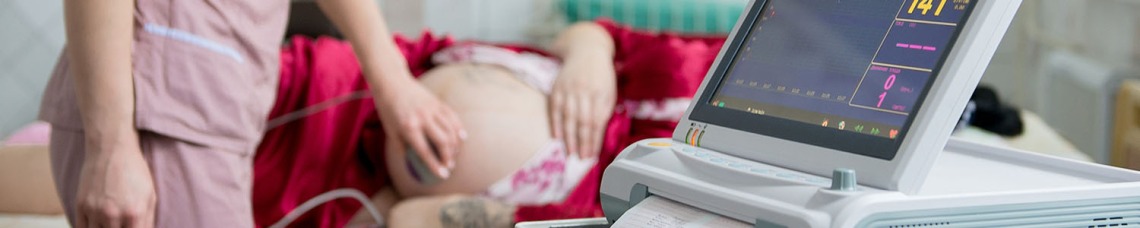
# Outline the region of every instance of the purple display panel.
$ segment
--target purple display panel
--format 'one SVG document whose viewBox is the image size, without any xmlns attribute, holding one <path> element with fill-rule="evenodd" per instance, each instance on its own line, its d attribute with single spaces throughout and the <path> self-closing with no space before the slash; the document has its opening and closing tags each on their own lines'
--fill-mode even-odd
<svg viewBox="0 0 1140 228">
<path fill-rule="evenodd" d="M 931 74 L 927 72 L 899 68 L 895 68 L 875 65 L 871 67 L 856 93 L 852 98 L 851 105 L 897 113 L 897 114 L 906 115 L 912 111 L 918 100 L 921 90 L 926 84 L 929 79 Z"/>
<path fill-rule="evenodd" d="M 974 0 L 886 0 L 864 1 L 802 0 L 769 0 L 765 13 L 743 38 L 735 57 L 708 102 L 714 107 L 729 109 L 816 125 L 821 127 L 872 135 L 892 139 L 903 138 L 906 127 L 919 107 L 952 43 Z"/>
<path fill-rule="evenodd" d="M 965 12 L 966 8 L 972 0 L 908 0 L 904 3 L 902 11 L 898 14 L 900 19 L 906 19 L 955 24 L 960 21 Z"/>
<path fill-rule="evenodd" d="M 911 22 L 896 21 L 884 40 L 882 45 L 874 61 L 876 63 L 897 65 L 924 69 L 928 70 L 934 68 L 943 54 L 956 28 L 952 26 Z"/>
</svg>

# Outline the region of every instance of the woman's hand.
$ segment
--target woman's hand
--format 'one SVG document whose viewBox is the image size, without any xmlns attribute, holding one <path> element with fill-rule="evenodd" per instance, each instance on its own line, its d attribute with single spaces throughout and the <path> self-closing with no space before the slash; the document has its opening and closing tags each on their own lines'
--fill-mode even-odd
<svg viewBox="0 0 1140 228">
<path fill-rule="evenodd" d="M 600 152 L 606 126 L 616 104 L 616 75 L 613 63 L 614 53 L 614 44 L 608 32 L 597 24 L 585 22 L 576 24 L 566 29 L 555 42 L 552 51 L 563 59 L 562 69 L 554 84 L 550 98 L 550 113 L 555 137 L 565 142 L 569 153 L 576 154 L 582 159 L 596 157 Z"/>
<path fill-rule="evenodd" d="M 403 79 L 395 78 L 391 81 L 385 83 L 385 87 L 380 91 L 374 92 L 381 94 L 375 97 L 376 106 L 390 144 L 394 143 L 395 152 L 403 153 L 409 145 L 418 154 L 430 169 L 443 179 L 447 179 L 450 175 L 450 170 L 454 168 L 456 155 L 463 139 L 467 137 L 461 122 L 454 111 L 420 84 L 408 76 Z"/>
<path fill-rule="evenodd" d="M 616 101 L 616 81 L 613 66 L 609 58 L 604 58 L 602 62 L 591 58 L 567 58 L 561 71 L 553 86 L 550 98 L 551 119 L 555 137 L 566 143 L 569 154 L 576 154 L 581 158 L 592 158 L 599 154 L 605 131 L 606 126 L 613 111 Z"/>
<path fill-rule="evenodd" d="M 125 143 L 103 149 L 89 143 L 85 159 L 82 168 L 76 199 L 76 220 L 74 225 L 78 227 L 153 227 L 155 223 L 156 193 L 151 173 L 140 149 L 137 143 Z"/>
</svg>

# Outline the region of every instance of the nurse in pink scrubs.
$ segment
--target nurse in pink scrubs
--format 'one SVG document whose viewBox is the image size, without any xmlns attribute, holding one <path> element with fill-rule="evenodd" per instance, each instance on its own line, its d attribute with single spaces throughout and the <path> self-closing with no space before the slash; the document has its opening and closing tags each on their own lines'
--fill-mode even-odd
<svg viewBox="0 0 1140 228">
<path fill-rule="evenodd" d="M 283 37 L 290 0 L 107 0 L 99 1 L 65 0 L 67 44 L 46 91 L 40 118 L 53 124 L 51 152 L 53 175 L 70 223 L 77 227 L 253 227 L 250 193 L 253 151 L 258 144 L 277 89 L 278 47 Z M 374 0 L 317 0 L 320 6 L 353 44 L 371 88 L 382 120 L 386 131 L 419 152 L 439 177 L 448 177 L 465 132 L 453 111 L 413 79 L 402 56 L 394 45 Z"/>
</svg>

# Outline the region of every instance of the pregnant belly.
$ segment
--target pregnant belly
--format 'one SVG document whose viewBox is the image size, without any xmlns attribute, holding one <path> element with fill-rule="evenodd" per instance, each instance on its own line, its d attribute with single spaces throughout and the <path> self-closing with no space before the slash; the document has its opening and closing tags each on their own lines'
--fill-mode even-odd
<svg viewBox="0 0 1140 228">
<path fill-rule="evenodd" d="M 437 67 L 423 75 L 419 81 L 456 112 L 469 135 L 458 151 L 456 165 L 449 178 L 432 185 L 419 184 L 409 173 L 403 152 L 393 153 L 391 145 L 386 153 L 388 169 L 398 191 L 405 197 L 446 194 L 475 194 L 484 191 L 488 186 L 521 168 L 537 151 L 552 140 L 548 117 L 546 96 L 516 79 L 511 72 L 497 66 L 465 64 L 452 64 Z"/>
</svg>

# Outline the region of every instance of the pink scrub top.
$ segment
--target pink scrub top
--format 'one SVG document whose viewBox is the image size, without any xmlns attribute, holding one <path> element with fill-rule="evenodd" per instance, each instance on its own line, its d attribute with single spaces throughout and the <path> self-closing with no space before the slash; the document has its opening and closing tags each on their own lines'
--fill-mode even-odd
<svg viewBox="0 0 1140 228">
<path fill-rule="evenodd" d="M 289 1 L 282 0 L 136 0 L 132 59 L 136 112 L 135 121 L 137 129 L 153 132 L 189 142 L 232 151 L 252 153 L 262 136 L 267 116 L 273 105 L 278 79 L 278 50 L 283 38 L 288 15 Z M 40 119 L 50 122 L 57 128 L 81 130 L 83 125 L 77 105 L 73 79 L 66 58 L 61 57 L 47 87 L 41 108 Z"/>
</svg>

